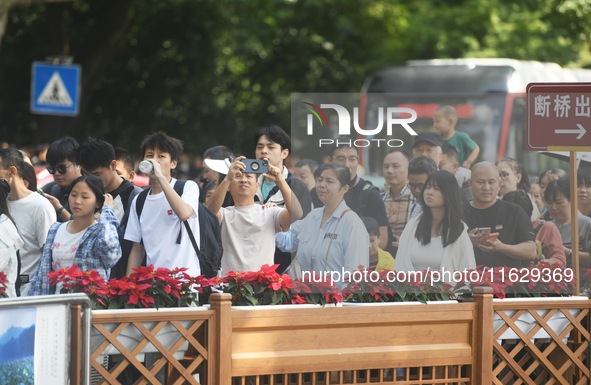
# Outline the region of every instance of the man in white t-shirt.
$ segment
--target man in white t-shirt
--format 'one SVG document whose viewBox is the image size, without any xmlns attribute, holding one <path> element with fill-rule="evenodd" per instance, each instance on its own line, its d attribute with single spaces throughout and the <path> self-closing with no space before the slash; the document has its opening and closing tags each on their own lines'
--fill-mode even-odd
<svg viewBox="0 0 591 385">
<path fill-rule="evenodd" d="M 147 264 L 172 269 L 178 267 L 187 267 L 188 275 L 197 276 L 201 273 L 198 257 L 183 222 L 188 221 L 198 247 L 199 246 L 200 234 L 198 218 L 199 189 L 196 183 L 192 181 L 186 181 L 181 197 L 174 189 L 175 180 L 171 175 L 171 171 L 177 166 L 179 158 L 182 152 L 182 145 L 180 141 L 163 133 L 159 132 L 149 136 L 142 142 L 141 149 L 144 159 L 152 163 L 153 171 L 149 174 L 150 180 L 150 191 L 146 198 L 139 219 L 137 214 L 136 203 L 141 194 L 134 198 L 124 238 L 133 242 L 127 266 L 127 275 L 142 264 L 145 252 Z"/>
<path fill-rule="evenodd" d="M 5 179 L 11 188 L 7 203 L 9 212 L 15 223 L 18 231 L 24 243 L 19 252 L 21 264 L 20 275 L 20 295 L 27 295 L 29 284 L 29 280 L 35 273 L 50 226 L 56 221 L 56 212 L 51 203 L 39 193 L 30 191 L 26 186 L 22 174 L 25 161 L 21 151 L 12 148 L 0 150 L 0 179 Z"/>
<path fill-rule="evenodd" d="M 282 174 L 279 168 L 269 164 L 269 172 L 263 175 L 266 179 L 274 182 L 283 196 L 285 203 L 285 207 L 267 207 L 255 203 L 255 196 L 259 185 L 256 174 L 243 172 L 247 166 L 241 161 L 246 158 L 242 156 L 237 158 L 231 165 L 228 173 L 208 201 L 208 208 L 217 215 L 220 222 L 222 243 L 224 251 L 221 262 L 223 275 L 230 271 L 258 271 L 263 264 L 273 265 L 274 261 L 275 245 L 275 234 L 283 229 L 288 229 L 291 223 L 302 216 L 302 208 Z M 228 189 L 236 206 L 220 207 Z"/>
</svg>

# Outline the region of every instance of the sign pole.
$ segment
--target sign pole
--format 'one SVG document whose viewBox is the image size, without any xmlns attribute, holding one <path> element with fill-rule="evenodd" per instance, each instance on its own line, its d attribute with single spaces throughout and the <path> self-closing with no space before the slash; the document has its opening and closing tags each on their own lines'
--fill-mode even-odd
<svg viewBox="0 0 591 385">
<path fill-rule="evenodd" d="M 572 260 L 572 267 L 575 279 L 574 286 L 574 295 L 580 295 L 580 285 L 579 262 L 579 245 L 578 222 L 578 200 L 577 187 L 578 183 L 577 178 L 576 152 L 571 150 L 570 153 L 570 179 L 571 227 L 571 246 L 572 252 L 571 256 Z"/>
</svg>

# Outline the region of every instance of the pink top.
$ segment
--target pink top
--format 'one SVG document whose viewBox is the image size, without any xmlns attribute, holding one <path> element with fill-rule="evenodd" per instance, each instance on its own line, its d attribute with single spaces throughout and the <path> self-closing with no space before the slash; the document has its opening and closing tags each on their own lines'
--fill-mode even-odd
<svg viewBox="0 0 591 385">
<path fill-rule="evenodd" d="M 566 257 L 563 249 L 562 238 L 558 229 L 555 224 L 549 221 L 543 221 L 538 219 L 532 222 L 533 229 L 537 229 L 541 222 L 543 222 L 536 234 L 534 238 L 542 244 L 542 254 L 545 262 L 547 262 L 563 268 L 566 266 Z"/>
</svg>

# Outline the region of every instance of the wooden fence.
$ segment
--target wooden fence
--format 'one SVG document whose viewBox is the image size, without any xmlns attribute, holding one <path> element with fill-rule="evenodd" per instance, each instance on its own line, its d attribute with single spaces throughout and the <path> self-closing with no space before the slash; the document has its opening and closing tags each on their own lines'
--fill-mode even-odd
<svg viewBox="0 0 591 385">
<path fill-rule="evenodd" d="M 98 382 L 117 384 L 129 367 L 137 367 L 137 384 L 176 384 L 243 385 L 388 384 L 590 384 L 589 312 L 591 303 L 588 299 L 572 300 L 565 305 L 561 298 L 542 301 L 494 302 L 489 288 L 479 288 L 473 302 L 420 304 L 402 303 L 373 306 L 309 307 L 305 305 L 233 308 L 228 294 L 213 294 L 210 309 L 161 310 L 142 314 L 94 311 L 92 322 L 95 337 L 90 363 L 102 380 Z M 127 347 L 121 342 L 127 339 L 119 334 L 131 328 L 137 329 L 143 338 Z M 179 332 L 173 341 L 165 341 L 161 335 L 169 323 Z M 564 327 L 556 332 L 555 318 L 560 318 Z M 533 322 L 527 328 L 521 325 L 524 318 Z M 147 347 L 157 350 L 158 354 L 144 353 Z"/>
</svg>

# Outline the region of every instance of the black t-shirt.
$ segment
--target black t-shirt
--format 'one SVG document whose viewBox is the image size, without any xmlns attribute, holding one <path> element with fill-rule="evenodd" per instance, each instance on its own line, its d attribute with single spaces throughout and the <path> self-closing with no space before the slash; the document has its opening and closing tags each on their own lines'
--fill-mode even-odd
<svg viewBox="0 0 591 385">
<path fill-rule="evenodd" d="M 501 200 L 497 200 L 495 204 L 486 209 L 477 209 L 468 204 L 466 210 L 466 222 L 470 230 L 475 228 L 484 227 L 490 227 L 492 232 L 499 232 L 499 240 L 505 244 L 514 245 L 527 241 L 534 241 L 535 237 L 531 223 L 523 208 L 515 204 Z M 522 266 L 522 261 L 518 260 L 497 252 L 485 252 L 477 247 L 474 247 L 475 256 L 477 265 L 484 265 L 488 267 L 505 266 Z"/>
<path fill-rule="evenodd" d="M 141 187 L 136 186 L 128 180 L 124 179 L 120 186 L 108 193 L 113 196 L 113 200 L 119 196 L 124 209 L 124 215 L 120 224 L 118 234 L 122 252 L 122 257 L 113 268 L 112 266 L 110 278 L 120 278 L 124 276 L 126 272 L 129 254 L 132 246 L 132 242 L 124 239 L 124 236 L 130 210 L 135 208 L 130 204 L 134 197 L 142 191 Z"/>
<path fill-rule="evenodd" d="M 42 189 L 44 193 L 55 197 L 58 199 L 62 207 L 63 207 L 69 212 L 71 212 L 69 205 L 69 199 L 68 201 L 70 191 L 69 187 L 65 188 L 60 186 L 54 181 L 52 181 L 44 186 Z M 57 211 L 56 209 L 57 221 L 60 222 L 64 222 L 60 217 L 60 215 L 57 215 Z"/>
</svg>

